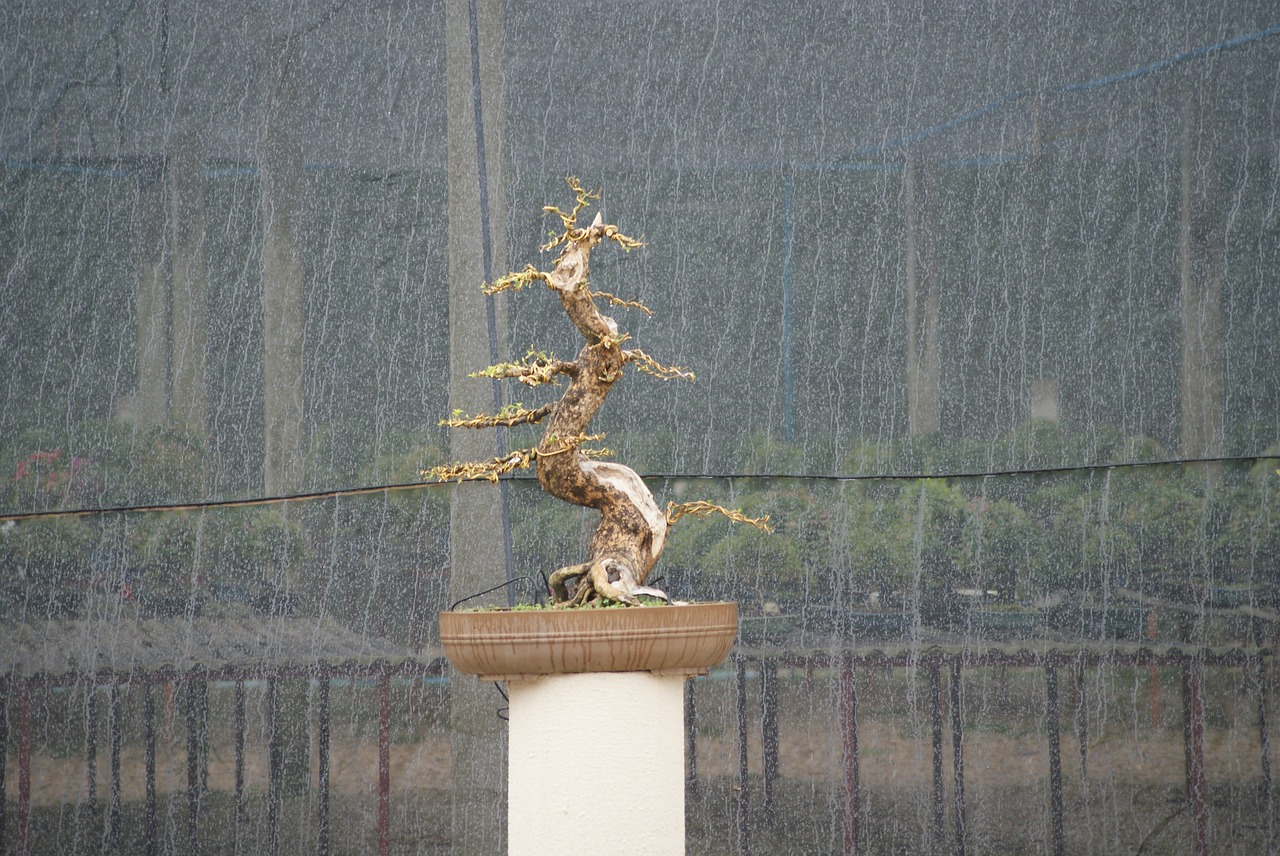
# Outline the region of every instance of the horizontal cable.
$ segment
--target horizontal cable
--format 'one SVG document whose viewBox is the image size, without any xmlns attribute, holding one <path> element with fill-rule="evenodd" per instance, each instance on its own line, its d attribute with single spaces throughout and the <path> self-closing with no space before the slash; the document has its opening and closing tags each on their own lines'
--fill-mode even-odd
<svg viewBox="0 0 1280 856">
<path fill-rule="evenodd" d="M 1268 460 L 1280 461 L 1280 455 L 1255 455 L 1165 459 L 1147 461 L 1117 462 L 995 470 L 947 471 L 932 473 L 907 472 L 903 473 L 830 474 L 811 473 L 803 474 L 650 474 L 643 477 L 649 479 L 709 479 L 742 480 L 751 479 L 772 480 L 855 481 L 896 480 L 968 479 L 992 477 L 1027 476 L 1106 470 L 1149 468 L 1169 466 L 1223 463 L 1255 463 Z"/>
<path fill-rule="evenodd" d="M 641 476 L 647 480 L 802 481 L 904 481 L 1050 475 L 1108 470 L 1117 470 L 1226 463 L 1256 463 L 1264 461 L 1280 461 L 1280 455 L 1254 455 L 1184 458 L 1129 462 L 1118 462 L 997 470 L 849 474 L 813 473 L 652 473 Z M 0 513 L 0 522 L 17 522 L 29 520 L 77 517 L 116 514 L 170 512 L 259 506 L 449 486 L 455 482 L 408 482 L 344 488 L 252 498 L 160 504 L 127 505 L 10 513 Z M 506 475 L 500 480 L 515 482 L 536 482 L 536 477 L 529 475 Z"/>
<path fill-rule="evenodd" d="M 445 483 L 427 482 L 412 482 L 393 484 L 334 489 L 329 490 L 230 500 L 210 500 L 178 503 L 127 505 L 16 513 L 0 513 L 0 522 L 130 513 L 146 513 L 258 506 L 308 501 L 339 497 L 440 486 Z"/>
<path fill-rule="evenodd" d="M 1181 53 L 1146 65 L 1088 80 L 1062 85 L 1046 90 L 1043 94 L 1064 95 L 1095 90 L 1159 73 L 1181 64 L 1245 46 L 1257 41 L 1280 35 L 1280 24 Z M 1033 90 L 1018 90 L 991 101 L 977 108 L 919 131 L 878 144 L 866 146 L 853 152 L 852 157 L 864 157 L 906 147 L 970 123 L 1000 108 L 1037 95 Z"/>
</svg>

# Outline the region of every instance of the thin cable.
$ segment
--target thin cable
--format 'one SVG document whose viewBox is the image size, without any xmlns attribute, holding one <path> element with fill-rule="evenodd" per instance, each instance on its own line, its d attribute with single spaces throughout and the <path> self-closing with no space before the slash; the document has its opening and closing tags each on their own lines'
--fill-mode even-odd
<svg viewBox="0 0 1280 856">
<path fill-rule="evenodd" d="M 410 482 L 384 485 L 334 489 L 330 490 L 229 500 L 211 500 L 177 503 L 122 505 L 33 512 L 0 513 L 0 522 L 130 513 L 147 513 L 259 506 L 379 493 L 388 491 L 405 490 L 443 486 L 447 483 L 431 482 Z"/>
<path fill-rule="evenodd" d="M 793 340 L 792 317 L 794 224 L 794 170 L 787 170 L 784 181 L 784 249 L 782 287 L 783 365 L 784 383 L 784 440 L 789 443 L 794 441 Z"/>
<path fill-rule="evenodd" d="M 1105 470 L 1118 470 L 1221 463 L 1257 463 L 1265 461 L 1280 461 L 1280 455 L 1254 455 L 1167 459 L 1150 461 L 1118 462 L 1017 469 L 974 471 L 844 474 L 817 473 L 801 474 L 767 473 L 653 473 L 642 475 L 644 479 L 659 481 L 684 480 L 759 481 L 912 481 L 936 479 L 969 479 L 993 477 L 1034 476 Z M 0 513 L 0 523 L 30 520 L 132 513 L 149 513 L 257 506 L 309 501 L 394 491 L 448 487 L 454 482 L 408 482 L 232 500 L 212 500 L 181 503 L 109 506 L 33 512 Z M 533 475 L 508 475 L 500 478 L 499 482 L 537 482 Z"/>
<path fill-rule="evenodd" d="M 117 31 L 136 4 L 136 0 L 128 0 L 96 33 L 82 49 L 64 75 L 60 83 L 34 116 L 23 137 L 15 136 L 14 140 L 4 146 L 4 161 L 15 149 L 24 144 L 29 148 L 32 141 L 71 87 L 76 74 L 87 59 L 105 39 Z"/>
<path fill-rule="evenodd" d="M 1063 85 L 1047 90 L 1047 94 L 1062 95 L 1095 90 L 1162 72 L 1181 64 L 1245 46 L 1257 41 L 1280 35 L 1280 24 L 1181 53 L 1143 66 L 1089 80 Z M 922 130 L 879 144 L 864 147 L 854 151 L 851 156 L 856 157 L 887 153 L 942 134 L 976 120 L 1000 108 L 1033 96 L 1032 90 L 1019 90 L 1007 94 L 973 110 Z"/>
<path fill-rule="evenodd" d="M 1109 470 L 1150 468 L 1166 466 L 1258 462 L 1272 460 L 1280 462 L 1280 455 L 1256 455 L 1166 459 L 1149 461 L 1117 462 L 999 470 L 949 471 L 934 473 L 907 472 L 903 473 L 828 474 L 819 473 L 797 474 L 774 473 L 764 474 L 647 474 L 643 478 L 668 480 L 683 479 L 727 480 L 802 480 L 846 482 L 851 481 L 955 479 L 968 479 L 992 477 L 1029 476 Z M 521 480 L 532 477 L 518 477 L 512 480 Z"/>
<path fill-rule="evenodd" d="M 1180 64 L 1243 47 L 1280 34 L 1280 23 L 1259 30 L 1188 51 L 1128 70 L 1088 80 L 1062 85 L 1046 90 L 1046 94 L 1064 95 L 1095 90 L 1165 71 Z M 851 153 L 852 158 L 887 153 L 941 134 L 974 121 L 1006 105 L 1020 101 L 1036 94 L 1029 90 L 1016 90 L 970 111 L 919 131 L 878 144 L 861 147 Z M 37 115 L 26 135 L 29 140 L 42 125 L 70 86 L 70 77 L 93 49 L 122 22 L 124 15 L 136 4 L 133 0 L 100 31 L 77 59 L 66 79 L 50 101 Z M 832 163 L 806 163 L 792 164 L 793 169 L 871 170 L 901 168 L 897 165 L 838 162 Z M 4 167 L 10 169 L 48 169 L 48 165 L 25 161 L 10 160 L 9 156 L 17 146 L 15 142 L 5 148 Z M 53 168 L 70 170 L 81 169 L 89 173 L 92 168 L 78 168 L 73 165 L 58 165 Z M 325 17 L 326 21 L 345 4 L 339 1 Z M 478 53 L 473 47 L 473 81 L 478 63 Z M 469 14 L 475 16 L 475 2 L 469 1 Z M 769 163 L 753 166 L 772 169 L 778 165 Z M 132 174 L 127 170 L 109 173 L 113 176 Z M 482 183 L 481 193 L 487 195 L 487 190 Z M 487 229 L 487 223 L 481 222 L 482 229 Z M 478 45 L 478 38 L 474 38 L 473 45 Z"/>
<path fill-rule="evenodd" d="M 1264 29 L 1185 52 L 1141 67 L 1088 81 L 1065 85 L 1049 91 L 1054 94 L 1062 94 L 1087 91 L 1138 78 L 1165 70 L 1179 64 L 1243 46 L 1259 40 L 1280 34 L 1280 25 L 1275 25 Z"/>
<path fill-rule="evenodd" d="M 491 587 L 470 594 L 456 601 L 450 605 L 449 611 L 454 611 L 462 604 L 468 601 L 486 594 L 491 593 L 500 589 L 512 586 L 515 582 L 526 582 L 535 583 L 536 579 L 530 575 L 524 575 L 515 577 Z M 535 594 L 541 594 L 534 588 Z"/>
</svg>

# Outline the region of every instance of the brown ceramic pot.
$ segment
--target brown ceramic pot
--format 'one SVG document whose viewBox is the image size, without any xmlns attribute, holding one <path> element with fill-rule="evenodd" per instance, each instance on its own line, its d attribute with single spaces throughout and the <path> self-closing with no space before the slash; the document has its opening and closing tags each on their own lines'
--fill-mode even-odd
<svg viewBox="0 0 1280 856">
<path fill-rule="evenodd" d="M 584 609 L 498 610 L 440 613 L 440 637 L 446 656 L 457 670 L 489 680 L 526 679 L 548 674 L 641 671 L 672 675 L 701 675 L 724 660 L 731 649 L 737 629 L 737 603 L 726 602 L 692 604 Z"/>
</svg>

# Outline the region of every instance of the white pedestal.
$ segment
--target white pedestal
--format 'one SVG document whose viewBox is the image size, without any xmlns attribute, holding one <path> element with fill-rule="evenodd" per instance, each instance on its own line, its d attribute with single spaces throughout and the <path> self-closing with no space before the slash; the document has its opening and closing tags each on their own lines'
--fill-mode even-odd
<svg viewBox="0 0 1280 856">
<path fill-rule="evenodd" d="M 680 856 L 685 853 L 683 690 L 685 678 L 642 672 L 597 672 L 554 675 L 509 683 L 509 755 L 508 834 L 510 856 Z"/>
</svg>

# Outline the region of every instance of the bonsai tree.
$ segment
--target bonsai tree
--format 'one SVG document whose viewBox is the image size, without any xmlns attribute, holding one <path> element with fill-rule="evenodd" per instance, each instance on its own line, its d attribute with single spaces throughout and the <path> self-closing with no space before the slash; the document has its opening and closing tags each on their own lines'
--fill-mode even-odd
<svg viewBox="0 0 1280 856">
<path fill-rule="evenodd" d="M 693 373 L 678 367 L 666 367 L 641 350 L 622 347 L 631 338 L 597 307 L 597 300 L 651 314 L 642 304 L 590 289 L 589 265 L 592 249 L 607 241 L 629 250 L 643 245 L 597 215 L 589 227 L 577 226 L 577 217 L 598 194 L 585 191 L 575 178 L 567 181 L 577 200 L 568 214 L 553 205 L 543 209 L 559 218 L 563 228 L 542 249 L 562 248 L 550 272 L 529 265 L 484 287 L 486 294 L 515 291 L 540 282 L 557 295 L 569 320 L 586 341 L 575 360 L 568 361 L 531 349 L 521 361 L 492 365 L 472 376 L 517 380 L 532 388 L 568 379 L 568 386 L 559 400 L 531 409 L 515 403 L 490 416 L 455 413 L 440 424 L 458 428 L 485 428 L 546 423 L 539 445 L 484 462 L 448 464 L 425 471 L 441 481 L 483 479 L 496 482 L 501 475 L 534 465 L 541 489 L 564 501 L 598 510 L 601 519 L 589 542 L 586 560 L 557 569 L 548 580 L 556 604 L 581 605 L 601 599 L 630 604 L 642 593 L 666 598 L 664 594 L 645 585 L 666 543 L 668 527 L 688 513 L 700 518 L 717 513 L 764 528 L 767 518 L 755 520 L 703 500 L 660 509 L 641 477 L 630 467 L 602 459 L 609 451 L 584 446 L 605 439 L 590 432 L 589 425 L 627 365 L 664 380 L 694 380 Z"/>
</svg>

